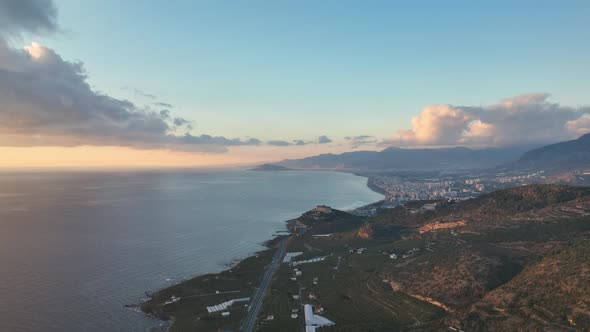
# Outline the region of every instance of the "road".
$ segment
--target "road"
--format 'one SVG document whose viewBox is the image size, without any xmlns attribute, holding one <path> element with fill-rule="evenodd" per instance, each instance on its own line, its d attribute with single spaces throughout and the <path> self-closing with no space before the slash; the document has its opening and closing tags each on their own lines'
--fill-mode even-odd
<svg viewBox="0 0 590 332">
<path fill-rule="evenodd" d="M 266 270 L 261 283 L 251 300 L 247 316 L 240 330 L 243 332 L 253 332 L 257 317 L 261 309 L 267 291 L 272 281 L 272 278 L 275 272 L 282 262 L 283 257 L 285 253 L 287 237 L 285 237 L 280 242 L 278 250 L 274 254 L 271 262 Z"/>
</svg>

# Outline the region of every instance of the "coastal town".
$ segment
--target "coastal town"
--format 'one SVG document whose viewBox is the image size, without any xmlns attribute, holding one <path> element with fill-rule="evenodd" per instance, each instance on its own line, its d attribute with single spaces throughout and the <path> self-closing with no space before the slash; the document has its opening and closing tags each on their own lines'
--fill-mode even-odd
<svg viewBox="0 0 590 332">
<path fill-rule="evenodd" d="M 463 200 L 473 198 L 482 194 L 505 188 L 540 183 L 548 183 L 561 182 L 582 185 L 590 183 L 590 170 L 586 171 L 571 172 L 564 174 L 553 174 L 540 169 L 536 171 L 513 171 L 509 172 L 473 171 L 468 173 L 460 172 L 436 172 L 392 173 L 366 174 L 369 178 L 369 186 L 384 194 L 391 205 L 395 206 L 408 201 L 425 200 L 437 200 L 444 199 Z"/>
</svg>

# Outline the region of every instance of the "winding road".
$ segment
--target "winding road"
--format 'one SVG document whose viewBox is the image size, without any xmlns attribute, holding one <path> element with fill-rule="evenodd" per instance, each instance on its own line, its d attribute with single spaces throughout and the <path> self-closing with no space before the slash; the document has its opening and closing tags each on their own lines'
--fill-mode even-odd
<svg viewBox="0 0 590 332">
<path fill-rule="evenodd" d="M 243 332 L 253 332 L 257 317 L 261 309 L 267 291 L 272 281 L 272 278 L 275 272 L 282 262 L 283 256 L 285 255 L 287 236 L 280 241 L 278 250 L 274 254 L 271 262 L 266 270 L 261 283 L 251 300 L 248 313 L 240 330 Z"/>
</svg>

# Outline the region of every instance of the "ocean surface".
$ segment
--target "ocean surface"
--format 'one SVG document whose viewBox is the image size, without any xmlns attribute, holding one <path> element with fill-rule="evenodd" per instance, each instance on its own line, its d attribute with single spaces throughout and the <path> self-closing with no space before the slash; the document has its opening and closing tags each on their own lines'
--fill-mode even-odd
<svg viewBox="0 0 590 332">
<path fill-rule="evenodd" d="M 200 170 L 196 171 L 58 172 L 0 172 L 0 331 L 147 331 L 160 323 L 123 306 L 140 302 L 147 291 L 153 291 L 196 275 L 223 270 L 233 259 L 245 257 L 262 248 L 261 243 L 271 238 L 276 231 L 286 230 L 284 222 L 319 204 L 326 204 L 339 209 L 351 209 L 379 200 L 382 196 L 367 189 L 366 178 L 338 172 L 256 172 L 241 170 Z"/>
</svg>

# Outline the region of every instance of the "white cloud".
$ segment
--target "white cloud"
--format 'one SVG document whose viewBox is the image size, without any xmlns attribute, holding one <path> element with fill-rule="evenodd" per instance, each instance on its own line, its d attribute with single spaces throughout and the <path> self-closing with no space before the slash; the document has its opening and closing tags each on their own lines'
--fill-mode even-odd
<svg viewBox="0 0 590 332">
<path fill-rule="evenodd" d="M 578 135 L 582 135 L 590 132 L 590 114 L 585 114 L 579 118 L 575 120 L 568 121 L 565 126 L 568 131 L 575 133 Z"/>
<path fill-rule="evenodd" d="M 412 129 L 399 130 L 394 136 L 387 140 L 387 144 L 410 145 L 430 145 L 501 146 L 518 144 L 545 143 L 571 139 L 588 132 L 588 117 L 590 113 L 590 108 L 576 108 L 566 107 L 548 101 L 549 94 L 529 94 L 501 100 L 498 104 L 481 107 L 445 105 L 431 105 L 426 107 L 412 119 Z"/>
</svg>

